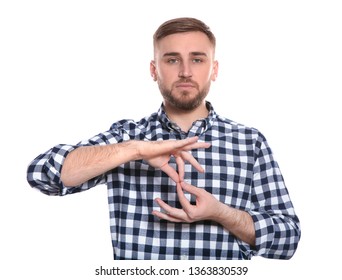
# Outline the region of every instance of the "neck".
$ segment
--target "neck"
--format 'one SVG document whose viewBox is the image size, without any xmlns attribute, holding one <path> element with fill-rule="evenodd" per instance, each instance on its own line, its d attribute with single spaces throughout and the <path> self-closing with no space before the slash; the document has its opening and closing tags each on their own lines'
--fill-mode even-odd
<svg viewBox="0 0 342 280">
<path fill-rule="evenodd" d="M 170 120 L 175 123 L 180 127 L 182 131 L 187 132 L 189 131 L 192 126 L 193 122 L 194 122 L 200 119 L 206 118 L 208 115 L 208 109 L 207 109 L 205 101 L 203 101 L 201 105 L 196 108 L 192 110 L 183 110 L 173 107 L 165 101 L 164 104 L 165 111 Z"/>
</svg>

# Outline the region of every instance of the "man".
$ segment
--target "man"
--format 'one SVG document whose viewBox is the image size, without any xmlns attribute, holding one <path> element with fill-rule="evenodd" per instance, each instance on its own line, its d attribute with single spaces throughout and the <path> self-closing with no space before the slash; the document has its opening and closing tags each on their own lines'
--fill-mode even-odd
<svg viewBox="0 0 342 280">
<path fill-rule="evenodd" d="M 75 145 L 58 145 L 36 158 L 28 167 L 28 182 L 34 187 L 49 195 L 64 195 L 86 190 L 98 184 L 107 183 L 108 197 L 114 259 L 249 259 L 255 255 L 271 258 L 289 259 L 295 253 L 300 237 L 300 226 L 278 166 L 264 137 L 259 131 L 231 121 L 218 115 L 210 103 L 205 100 L 210 88 L 211 81 L 215 81 L 218 71 L 218 63 L 215 59 L 215 37 L 208 27 L 201 21 L 191 18 L 178 18 L 163 23 L 154 34 L 154 59 L 150 65 L 151 76 L 157 82 L 164 101 L 158 112 L 137 122 L 130 120 L 122 120 L 114 123 L 108 131 Z"/>
</svg>

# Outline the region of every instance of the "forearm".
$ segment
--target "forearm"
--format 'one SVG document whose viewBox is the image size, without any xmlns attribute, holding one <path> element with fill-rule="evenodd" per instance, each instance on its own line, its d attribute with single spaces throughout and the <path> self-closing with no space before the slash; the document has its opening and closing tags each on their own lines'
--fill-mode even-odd
<svg viewBox="0 0 342 280">
<path fill-rule="evenodd" d="M 134 140 L 122 143 L 99 146 L 85 146 L 77 148 L 68 154 L 63 164 L 61 172 L 61 180 L 66 187 L 70 187 L 79 185 L 120 165 L 129 161 L 137 159 L 138 151 Z"/>
<path fill-rule="evenodd" d="M 227 230 L 241 240 L 247 243 L 252 246 L 255 246 L 255 242 L 256 240 L 254 224 L 252 217 L 246 212 L 241 210 L 230 207 L 222 203 L 221 202 L 213 220 L 219 223 Z"/>
</svg>

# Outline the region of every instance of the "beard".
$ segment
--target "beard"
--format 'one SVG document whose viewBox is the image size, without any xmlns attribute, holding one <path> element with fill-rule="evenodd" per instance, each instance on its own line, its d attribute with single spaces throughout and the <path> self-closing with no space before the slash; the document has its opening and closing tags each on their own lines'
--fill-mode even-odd
<svg viewBox="0 0 342 280">
<path fill-rule="evenodd" d="M 200 106 L 208 94 L 210 87 L 210 82 L 201 90 L 199 90 L 199 86 L 196 82 L 185 80 L 179 81 L 172 85 L 171 89 L 166 88 L 162 83 L 158 83 L 159 88 L 164 100 L 174 107 L 181 110 L 186 111 L 190 111 L 195 109 Z M 198 91 L 197 92 L 194 97 L 190 97 L 194 94 L 187 90 L 184 90 L 177 94 L 174 93 L 175 88 L 175 84 L 179 83 L 182 82 L 190 82 L 194 85 L 194 89 Z"/>
</svg>

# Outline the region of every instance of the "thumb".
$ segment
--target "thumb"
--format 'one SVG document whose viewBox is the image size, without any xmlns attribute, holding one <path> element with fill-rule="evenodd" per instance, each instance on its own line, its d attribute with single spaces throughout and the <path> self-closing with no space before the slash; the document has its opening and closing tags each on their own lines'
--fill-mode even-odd
<svg viewBox="0 0 342 280">
<path fill-rule="evenodd" d="M 173 167 L 171 167 L 168 163 L 164 165 L 161 168 L 161 170 L 167 174 L 175 183 L 178 183 L 180 179 L 179 176 L 179 175 Z"/>
<path fill-rule="evenodd" d="M 184 190 L 191 194 L 195 195 L 196 197 L 199 194 L 200 190 L 199 188 L 187 183 L 184 181 L 183 181 L 180 183 L 183 189 Z"/>
</svg>

